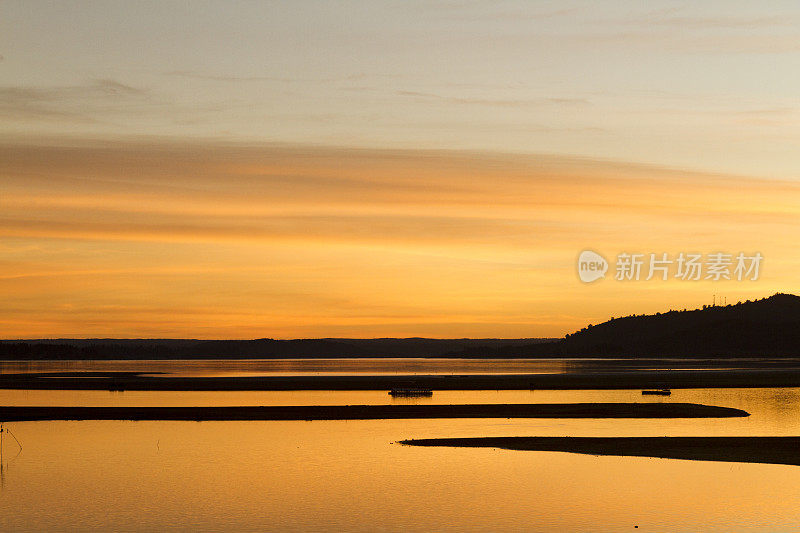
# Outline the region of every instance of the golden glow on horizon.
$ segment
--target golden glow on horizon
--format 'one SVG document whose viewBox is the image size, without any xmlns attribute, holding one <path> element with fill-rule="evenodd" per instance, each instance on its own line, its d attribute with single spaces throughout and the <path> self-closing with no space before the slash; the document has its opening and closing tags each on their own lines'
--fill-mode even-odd
<svg viewBox="0 0 800 533">
<path fill-rule="evenodd" d="M 798 234 L 799 183 L 730 177 L 587 159 L 472 152 L 364 150 L 271 145 L 246 146 L 194 143 L 85 143 L 53 145 L 0 145 L 3 193 L 0 199 L 0 292 L 3 301 L 0 337 L 235 337 L 405 336 L 472 337 L 558 336 L 610 316 L 700 306 L 714 293 L 727 295 L 730 302 L 792 290 L 800 258 L 788 236 Z M 761 252 L 766 258 L 759 282 L 617 282 L 610 279 L 588 286 L 576 280 L 574 260 L 587 247 L 613 258 L 618 252 Z"/>
</svg>

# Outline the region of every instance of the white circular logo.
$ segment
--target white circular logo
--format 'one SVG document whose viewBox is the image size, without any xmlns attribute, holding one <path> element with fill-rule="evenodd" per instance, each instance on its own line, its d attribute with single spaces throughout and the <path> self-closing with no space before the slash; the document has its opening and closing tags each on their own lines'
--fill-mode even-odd
<svg viewBox="0 0 800 533">
<path fill-rule="evenodd" d="M 608 263 L 604 257 L 594 251 L 588 250 L 584 250 L 579 255 L 577 267 L 580 280 L 587 283 L 593 282 L 604 277 L 608 269 Z"/>
</svg>

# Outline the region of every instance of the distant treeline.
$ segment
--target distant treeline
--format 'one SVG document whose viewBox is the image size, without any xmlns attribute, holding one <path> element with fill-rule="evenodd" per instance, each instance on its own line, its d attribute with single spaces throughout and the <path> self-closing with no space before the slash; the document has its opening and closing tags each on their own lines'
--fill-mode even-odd
<svg viewBox="0 0 800 533">
<path fill-rule="evenodd" d="M 131 359 L 201 359 L 224 358 L 352 358 L 377 357 L 457 357 L 466 349 L 474 350 L 476 354 L 492 353 L 500 347 L 529 345 L 533 343 L 549 341 L 553 339 L 465 339 L 383 338 L 379 339 L 311 339 L 277 340 L 272 339 L 238 340 L 148 339 L 82 339 L 12 340 L 0 341 L 0 359 L 10 360 Z"/>
<path fill-rule="evenodd" d="M 443 357 L 492 358 L 545 357 L 800 357 L 800 296 L 779 293 L 768 298 L 722 306 L 708 306 L 695 310 L 673 310 L 653 315 L 634 315 L 611 319 L 599 325 L 590 325 L 561 339 L 428 339 L 424 338 L 338 339 L 333 338 L 282 340 L 267 339 L 245 340 L 107 339 L 76 339 L 0 341 L 0 359 L 25 360 L 60 359 L 180 359 L 237 358 L 352 358 L 375 357 Z"/>
</svg>

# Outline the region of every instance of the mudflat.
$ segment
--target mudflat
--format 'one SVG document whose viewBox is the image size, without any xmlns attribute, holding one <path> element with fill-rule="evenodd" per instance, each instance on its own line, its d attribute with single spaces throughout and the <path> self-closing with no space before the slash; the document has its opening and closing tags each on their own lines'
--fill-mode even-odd
<svg viewBox="0 0 800 533">
<path fill-rule="evenodd" d="M 800 436 L 771 436 L 767 437 L 496 437 L 417 439 L 401 441 L 402 444 L 416 446 L 481 447 L 501 448 L 511 450 L 554 451 L 598 455 L 631 456 L 695 460 L 800 465 Z"/>
<path fill-rule="evenodd" d="M 0 388 L 10 389 L 85 390 L 191 390 L 197 391 L 252 390 L 387 390 L 398 387 L 417 387 L 438 390 L 613 389 L 779 387 L 800 387 L 800 370 L 780 369 L 749 369 L 678 370 L 654 371 L 583 372 L 554 374 L 476 374 L 454 375 L 372 375 L 258 376 L 198 377 L 141 374 L 134 372 L 74 372 L 7 374 L 0 375 Z"/>
</svg>

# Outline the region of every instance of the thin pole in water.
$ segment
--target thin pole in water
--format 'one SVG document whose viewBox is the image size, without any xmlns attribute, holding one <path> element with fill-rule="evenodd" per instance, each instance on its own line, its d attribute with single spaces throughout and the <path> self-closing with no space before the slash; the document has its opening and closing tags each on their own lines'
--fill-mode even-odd
<svg viewBox="0 0 800 533">
<path fill-rule="evenodd" d="M 6 428 L 5 432 L 12 436 L 19 448 L 20 453 L 22 450 L 22 445 L 20 442 L 10 429 Z"/>
</svg>

